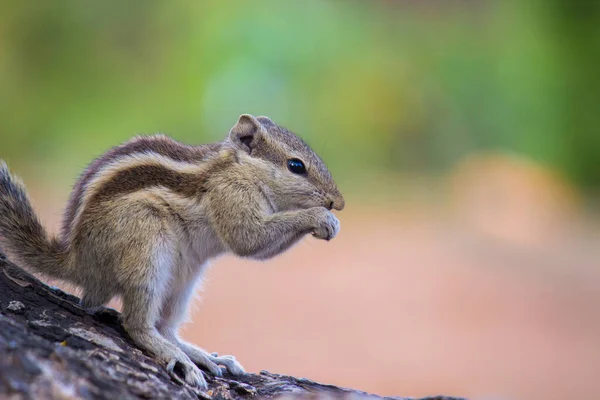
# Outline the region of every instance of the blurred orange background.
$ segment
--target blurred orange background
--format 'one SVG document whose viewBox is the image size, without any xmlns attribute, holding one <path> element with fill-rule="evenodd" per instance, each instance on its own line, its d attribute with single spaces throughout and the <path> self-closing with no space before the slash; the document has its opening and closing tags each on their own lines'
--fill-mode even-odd
<svg viewBox="0 0 600 400">
<path fill-rule="evenodd" d="M 215 260 L 191 312 L 191 322 L 184 328 L 184 337 L 210 351 L 235 355 L 251 373 L 263 370 L 302 377 L 383 395 L 424 396 L 437 394 L 458 395 L 472 398 L 557 399 L 600 395 L 597 378 L 600 361 L 600 316 L 596 309 L 600 301 L 599 240 L 598 222 L 582 217 L 572 190 L 531 163 L 489 154 L 467 161 L 449 176 L 433 202 L 422 194 L 437 184 L 408 181 L 404 186 L 404 200 L 392 203 L 362 203 L 360 197 L 348 196 L 346 209 L 338 214 L 343 228 L 338 237 L 328 243 L 308 238 L 280 257 L 267 262 L 244 261 L 228 256 Z M 31 196 L 44 217 L 57 230 L 67 190 L 49 200 L 46 193 L 57 193 L 40 182 Z"/>
<path fill-rule="evenodd" d="M 281 257 L 262 263 L 226 257 L 213 261 L 183 336 L 208 350 L 235 355 L 248 370 L 289 374 L 379 394 L 414 397 L 441 394 L 481 399 L 600 398 L 600 248 L 600 164 L 600 135 L 597 122 L 599 9 L 595 2 L 545 1 L 354 1 L 258 2 L 218 1 L 167 3 L 158 0 L 96 3 L 62 0 L 46 3 L 27 1 L 0 4 L 0 155 L 25 182 L 44 221 L 56 232 L 73 181 L 91 159 L 138 132 L 164 132 L 190 144 L 222 140 L 241 112 L 266 115 L 301 135 L 323 156 L 346 199 L 346 208 L 338 214 L 343 229 L 331 243 L 308 238 Z"/>
</svg>

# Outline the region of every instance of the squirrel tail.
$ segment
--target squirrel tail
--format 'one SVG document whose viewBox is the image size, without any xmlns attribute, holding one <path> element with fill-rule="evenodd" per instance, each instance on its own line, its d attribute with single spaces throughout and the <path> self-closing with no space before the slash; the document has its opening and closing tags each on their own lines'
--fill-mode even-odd
<svg viewBox="0 0 600 400">
<path fill-rule="evenodd" d="M 17 261 L 30 268 L 34 272 L 38 272 L 56 278 L 65 278 L 68 254 L 67 246 L 57 238 L 50 236 L 40 222 L 32 207 L 23 183 L 17 178 L 11 175 L 5 162 L 0 159 L 0 248 Z"/>
</svg>

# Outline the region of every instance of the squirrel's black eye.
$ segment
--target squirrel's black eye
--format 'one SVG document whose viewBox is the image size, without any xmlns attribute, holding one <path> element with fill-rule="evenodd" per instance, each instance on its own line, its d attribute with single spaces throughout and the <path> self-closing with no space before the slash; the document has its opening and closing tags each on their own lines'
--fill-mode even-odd
<svg viewBox="0 0 600 400">
<path fill-rule="evenodd" d="M 294 158 L 289 160 L 288 161 L 288 167 L 290 171 L 296 174 L 304 174 L 306 173 L 306 169 L 304 164 L 301 160 Z"/>
</svg>

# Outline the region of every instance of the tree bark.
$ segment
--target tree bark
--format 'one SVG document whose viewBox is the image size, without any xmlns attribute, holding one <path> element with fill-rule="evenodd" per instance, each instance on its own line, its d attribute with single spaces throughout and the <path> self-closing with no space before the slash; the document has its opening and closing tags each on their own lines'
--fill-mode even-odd
<svg viewBox="0 0 600 400">
<path fill-rule="evenodd" d="M 136 399 L 141 398 L 162 399 L 201 399 L 328 398 L 376 399 L 380 397 L 353 390 L 318 383 L 303 379 L 263 372 L 236 377 L 227 376 L 216 378 L 208 374 L 209 390 L 203 392 L 171 377 L 150 356 L 136 347 L 122 327 L 117 310 L 106 308 L 95 314 L 90 314 L 78 306 L 78 298 L 46 285 L 9 261 L 0 253 L 0 398 L 23 399 Z M 446 397 L 431 397 L 438 400 L 451 399 Z"/>
</svg>

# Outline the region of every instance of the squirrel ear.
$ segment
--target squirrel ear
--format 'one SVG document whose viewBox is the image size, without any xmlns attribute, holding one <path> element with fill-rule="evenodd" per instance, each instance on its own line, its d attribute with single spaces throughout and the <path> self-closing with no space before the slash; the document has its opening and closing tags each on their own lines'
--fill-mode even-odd
<svg viewBox="0 0 600 400">
<path fill-rule="evenodd" d="M 231 141 L 239 148 L 249 153 L 256 145 L 258 137 L 263 129 L 261 124 L 254 116 L 247 114 L 242 114 L 239 118 L 237 123 L 231 128 L 229 135 Z"/>
<path fill-rule="evenodd" d="M 266 116 L 259 116 L 255 118 L 262 124 L 265 125 L 274 125 L 273 121 L 270 118 Z"/>
</svg>

